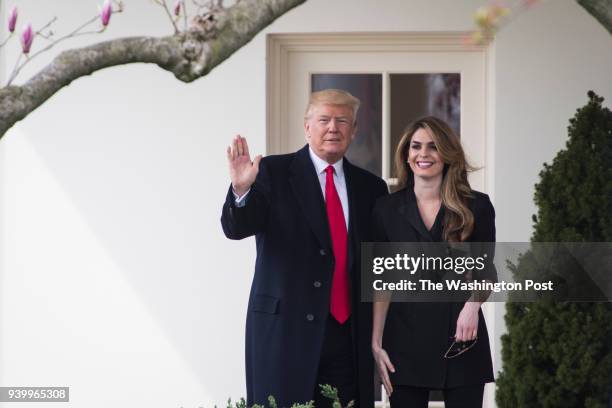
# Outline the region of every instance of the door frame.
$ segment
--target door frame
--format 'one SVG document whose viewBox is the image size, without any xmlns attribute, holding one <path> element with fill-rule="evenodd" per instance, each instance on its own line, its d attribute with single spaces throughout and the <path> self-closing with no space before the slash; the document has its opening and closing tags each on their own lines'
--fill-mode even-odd
<svg viewBox="0 0 612 408">
<path fill-rule="evenodd" d="M 495 203 L 494 173 L 495 153 L 494 123 L 495 119 L 494 99 L 495 95 L 495 49 L 494 42 L 483 45 L 473 45 L 466 41 L 472 33 L 452 31 L 454 32 L 383 32 L 297 33 L 267 34 L 266 49 L 266 154 L 282 154 L 288 152 L 287 139 L 283 132 L 287 127 L 286 105 L 289 98 L 288 74 L 290 53 L 306 53 L 311 52 L 336 54 L 346 52 L 378 53 L 382 52 L 401 53 L 433 52 L 438 53 L 477 53 L 484 63 L 484 107 L 483 122 L 484 133 L 483 183 L 485 191 Z M 501 346 L 500 337 L 505 328 L 503 321 L 497 321 L 502 316 L 504 304 L 487 303 L 483 308 L 488 327 L 495 371 L 501 370 Z M 494 386 L 489 385 L 485 388 L 484 407 L 495 407 Z M 383 177 L 390 147 L 386 145 L 383 137 Z M 383 134 L 388 125 L 383 118 Z M 431 407 L 438 406 L 430 403 Z"/>
</svg>

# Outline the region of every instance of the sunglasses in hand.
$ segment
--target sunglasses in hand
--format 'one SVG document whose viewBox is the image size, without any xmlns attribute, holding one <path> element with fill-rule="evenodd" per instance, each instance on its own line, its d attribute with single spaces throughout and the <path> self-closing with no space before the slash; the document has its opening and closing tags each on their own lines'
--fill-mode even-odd
<svg viewBox="0 0 612 408">
<path fill-rule="evenodd" d="M 454 337 L 449 338 L 453 340 L 452 343 L 446 352 L 443 357 L 449 359 L 457 357 L 469 350 L 476 344 L 477 338 L 471 340 L 460 342 L 462 341 L 456 341 Z"/>
</svg>

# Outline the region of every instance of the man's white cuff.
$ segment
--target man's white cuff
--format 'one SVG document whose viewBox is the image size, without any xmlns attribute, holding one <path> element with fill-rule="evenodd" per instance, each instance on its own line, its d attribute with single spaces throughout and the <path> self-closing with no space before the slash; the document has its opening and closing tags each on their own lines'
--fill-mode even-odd
<svg viewBox="0 0 612 408">
<path fill-rule="evenodd" d="M 250 189 L 245 193 L 241 196 L 240 196 L 235 192 L 233 188 L 232 187 L 232 192 L 234 196 L 235 200 L 235 206 L 238 207 L 244 207 L 242 206 L 246 205 L 246 198 L 248 194 L 250 191 Z"/>
</svg>

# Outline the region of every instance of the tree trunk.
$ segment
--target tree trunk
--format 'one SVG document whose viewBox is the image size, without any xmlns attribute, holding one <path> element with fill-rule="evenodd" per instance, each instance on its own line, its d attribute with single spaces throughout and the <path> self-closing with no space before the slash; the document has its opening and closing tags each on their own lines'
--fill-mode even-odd
<svg viewBox="0 0 612 408">
<path fill-rule="evenodd" d="M 576 0 L 580 5 L 595 18 L 607 29 L 610 34 L 612 34 L 612 0 Z"/>
</svg>

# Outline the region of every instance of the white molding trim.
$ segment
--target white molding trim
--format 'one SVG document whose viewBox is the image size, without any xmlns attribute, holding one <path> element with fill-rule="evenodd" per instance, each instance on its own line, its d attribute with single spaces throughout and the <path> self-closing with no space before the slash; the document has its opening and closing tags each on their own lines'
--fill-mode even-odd
<svg viewBox="0 0 612 408">
<path fill-rule="evenodd" d="M 471 52 L 484 53 L 487 61 L 487 46 L 475 45 L 465 45 L 470 32 L 403 32 L 343 33 L 307 33 L 267 34 L 267 70 L 266 87 L 267 91 L 266 154 L 274 154 L 285 153 L 287 150 L 279 131 L 286 128 L 286 115 L 284 115 L 284 108 L 288 99 L 287 90 L 287 83 L 288 55 L 292 52 L 327 52 L 331 53 L 354 52 L 395 52 L 399 53 L 424 51 L 431 52 Z"/>
</svg>

